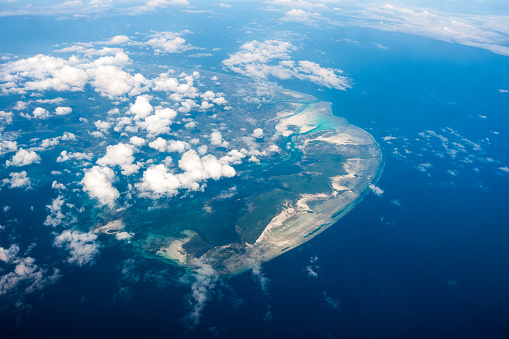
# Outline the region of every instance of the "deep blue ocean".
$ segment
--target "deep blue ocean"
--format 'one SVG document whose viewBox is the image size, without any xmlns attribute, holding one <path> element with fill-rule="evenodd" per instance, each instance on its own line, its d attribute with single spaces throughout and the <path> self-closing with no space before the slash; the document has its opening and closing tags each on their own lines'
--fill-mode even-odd
<svg viewBox="0 0 509 339">
<path fill-rule="evenodd" d="M 60 280 L 29 300 L 30 309 L 9 309 L 0 311 L 0 337 L 95 338 L 169 338 L 173 337 L 278 338 L 508 338 L 509 332 L 509 173 L 500 168 L 509 166 L 509 94 L 498 89 L 509 89 L 509 58 L 475 48 L 404 34 L 349 28 L 322 31 L 306 28 L 306 48 L 295 52 L 295 58 L 318 61 L 323 67 L 340 67 L 353 81 L 352 88 L 345 91 L 322 89 L 313 84 L 296 81 L 279 81 L 283 87 L 312 95 L 321 100 L 332 102 L 334 114 L 371 133 L 383 149 L 384 169 L 377 186 L 384 190 L 383 196 L 370 195 L 335 225 L 304 245 L 263 265 L 263 274 L 268 280 L 266 292 L 249 272 L 219 283 L 203 313 L 201 323 L 193 330 L 185 324 L 190 288 L 185 283 L 171 282 L 176 277 L 164 275 L 165 263 L 138 257 L 121 244 L 104 248 L 93 266 L 67 268 Z M 11 27 L 18 27 L 19 35 L 0 37 L 1 51 L 23 56 L 51 52 L 52 45 L 66 41 L 90 41 L 141 30 L 185 30 L 187 15 L 179 18 L 154 15 L 150 20 L 120 17 L 115 23 L 104 19 L 59 22 L 49 19 L 12 19 Z M 222 71 L 220 62 L 238 49 L 239 41 L 267 38 L 269 32 L 246 33 L 239 30 L 252 18 L 243 18 L 243 13 L 223 21 L 224 30 L 209 32 L 206 28 L 222 18 L 208 17 L 191 28 L 196 35 L 188 35 L 192 44 L 206 47 L 219 45 L 222 49 L 211 57 L 181 60 L 179 56 L 168 56 L 165 63 L 181 67 L 199 66 L 205 70 Z M 17 230 L 50 245 L 54 235 L 39 226 L 44 219 L 44 199 L 40 198 L 40 215 L 28 217 Z M 160 272 L 145 280 L 122 277 L 119 273 L 130 258 L 135 258 L 133 273 Z M 464 156 L 451 157 L 444 149 L 443 142 L 430 131 L 447 138 L 449 147 L 463 145 L 467 151 Z M 41 245 L 35 249 L 34 256 L 53 249 Z M 481 146 L 481 150 L 472 150 L 471 142 Z M 372 42 L 384 45 L 389 49 L 378 49 Z M 359 41 L 352 44 L 339 37 Z M 318 274 L 310 277 L 308 267 Z M 469 154 L 471 162 L 461 161 Z M 421 164 L 432 164 L 422 171 Z M 2 199 L 21 199 L 4 195 Z"/>
</svg>

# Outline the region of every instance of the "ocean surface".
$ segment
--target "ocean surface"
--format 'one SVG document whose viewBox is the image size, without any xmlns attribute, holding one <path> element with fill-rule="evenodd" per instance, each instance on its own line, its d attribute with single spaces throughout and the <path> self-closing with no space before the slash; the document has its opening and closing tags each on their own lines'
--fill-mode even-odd
<svg viewBox="0 0 509 339">
<path fill-rule="evenodd" d="M 103 338 L 177 337 L 194 338 L 213 337 L 236 338 L 505 338 L 509 335 L 509 103 L 509 82 L 509 58 L 471 47 L 403 34 L 364 29 L 342 28 L 326 32 L 307 28 L 307 49 L 294 52 L 297 58 L 315 60 L 325 67 L 339 67 L 353 80 L 352 89 L 338 91 L 295 80 L 280 80 L 282 86 L 332 103 L 333 113 L 372 134 L 383 150 L 384 170 L 376 186 L 384 191 L 380 196 L 372 193 L 335 225 L 302 246 L 264 264 L 260 275 L 248 273 L 223 281 L 210 291 L 198 326 L 189 327 L 191 289 L 188 281 L 163 262 L 144 258 L 122 243 L 102 248 L 93 266 L 67 267 L 57 282 L 25 300 L 25 306 L 0 309 L 0 337 Z M 10 27 L 19 27 L 17 35 L 3 35 L 1 51 L 25 56 L 51 52 L 53 44 L 80 40 L 80 32 L 86 32 L 86 42 L 117 34 L 133 34 L 148 27 L 154 30 L 184 29 L 185 15 L 168 23 L 166 17 L 154 15 L 140 23 L 136 18 L 120 18 L 114 23 L 106 20 L 61 22 L 43 18 L 35 19 L 4 18 Z M 0 205 L 11 205 L 10 213 L 23 216 L 13 232 L 3 231 L 0 236 L 28 246 L 35 238 L 38 244 L 30 254 L 42 260 L 52 260 L 54 234 L 41 226 L 46 216 L 47 199 L 28 192 L 35 212 L 27 214 L 26 193 L 2 189 Z M 222 49 L 215 56 L 183 60 L 173 55 L 164 60 L 169 65 L 222 72 L 219 62 L 237 50 L 239 44 L 229 36 L 234 30 L 207 32 L 206 27 L 218 18 L 206 17 L 191 28 L 197 35 L 188 37 L 192 44 L 204 46 L 212 41 Z M 242 28 L 243 14 L 223 22 L 224 27 Z M 242 40 L 266 37 L 266 32 L 248 34 L 244 31 L 234 38 Z M 340 36 L 359 42 L 334 41 Z M 372 41 L 389 48 L 377 48 Z"/>
</svg>

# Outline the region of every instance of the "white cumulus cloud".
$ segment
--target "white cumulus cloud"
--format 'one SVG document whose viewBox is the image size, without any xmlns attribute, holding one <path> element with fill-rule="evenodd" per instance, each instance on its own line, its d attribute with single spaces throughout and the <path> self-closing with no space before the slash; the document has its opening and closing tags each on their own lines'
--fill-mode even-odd
<svg viewBox="0 0 509 339">
<path fill-rule="evenodd" d="M 90 197 L 98 200 L 101 205 L 106 205 L 110 207 L 114 206 L 116 200 L 120 195 L 117 189 L 113 187 L 112 183 L 116 178 L 113 170 L 108 167 L 93 166 L 92 168 L 86 171 L 81 183 L 84 190 L 88 193 Z"/>
<path fill-rule="evenodd" d="M 326 19 L 319 13 L 315 12 L 308 12 L 301 9 L 293 9 L 287 12 L 286 11 L 283 21 L 289 22 L 293 22 L 302 23 L 309 25 L 315 25 L 321 22 Z"/>
<path fill-rule="evenodd" d="M 173 122 L 173 119 L 177 116 L 177 112 L 170 108 L 166 108 L 156 107 L 155 114 L 150 115 L 146 117 L 143 121 L 138 121 L 137 125 L 144 129 L 148 132 L 148 136 L 151 137 L 162 134 L 166 134 L 170 132 L 170 126 Z"/>
<path fill-rule="evenodd" d="M 72 152 L 68 152 L 65 150 L 60 153 L 56 160 L 58 162 L 63 162 L 71 160 L 90 160 L 93 158 L 93 154 L 91 153 Z"/>
<path fill-rule="evenodd" d="M 130 38 L 128 36 L 124 35 L 118 35 L 116 36 L 115 36 L 106 41 L 100 42 L 100 44 L 107 45 L 114 45 L 125 44 L 129 42 L 130 40 Z"/>
<path fill-rule="evenodd" d="M 46 207 L 50 213 L 47 217 L 43 225 L 55 227 L 61 224 L 63 220 L 65 217 L 61 210 L 63 205 L 65 201 L 64 202 L 63 196 L 58 196 L 57 198 L 53 199 L 51 204 L 46 206 Z M 55 184 L 55 181 L 52 183 Z"/>
<path fill-rule="evenodd" d="M 7 124 L 8 124 L 12 123 L 13 119 L 13 113 L 11 112 L 0 111 L 0 121 L 2 121 L 2 120 Z"/>
<path fill-rule="evenodd" d="M 92 263 L 99 251 L 99 247 L 95 240 L 97 239 L 97 235 L 90 233 L 83 233 L 73 230 L 66 230 L 56 237 L 54 243 L 55 246 L 64 248 L 68 250 L 70 255 L 67 260 L 69 263 L 81 266 Z"/>
<path fill-rule="evenodd" d="M 309 61 L 300 61 L 296 62 L 290 59 L 290 54 L 297 49 L 290 42 L 278 40 L 267 40 L 263 42 L 256 40 L 244 43 L 240 48 L 240 51 L 229 56 L 230 57 L 222 62 L 226 68 L 243 75 L 259 79 L 266 79 L 270 76 L 276 77 L 280 79 L 286 79 L 295 78 L 310 81 L 329 88 L 333 88 L 343 90 L 350 87 L 350 80 L 344 76 L 342 70 L 330 68 L 323 68 L 319 64 Z"/>
<path fill-rule="evenodd" d="M 153 34 L 151 39 L 146 42 L 141 44 L 149 46 L 153 49 L 156 54 L 175 53 L 181 53 L 193 49 L 191 45 L 186 43 L 186 39 L 182 38 L 180 33 L 168 32 L 157 32 Z"/>
<path fill-rule="evenodd" d="M 150 166 L 143 174 L 142 181 L 134 186 L 140 191 L 140 196 L 144 197 L 159 198 L 165 196 L 173 196 L 177 194 L 182 185 L 178 178 L 173 173 L 169 172 L 164 164 Z"/>
<path fill-rule="evenodd" d="M 38 107 L 34 109 L 33 114 L 34 118 L 39 119 L 46 119 L 50 117 L 50 115 L 49 111 L 43 108 L 39 107 Z"/>
<path fill-rule="evenodd" d="M 45 287 L 54 283 L 60 278 L 60 270 L 54 269 L 50 274 L 47 269 L 42 268 L 35 264 L 35 259 L 30 257 L 23 258 L 15 258 L 11 262 L 15 264 L 14 270 L 8 273 L 4 274 L 0 277 L 0 296 L 8 293 L 13 294 L 14 291 L 18 290 L 22 295 L 17 295 L 17 305 L 22 305 L 24 295 L 33 293 L 44 289 Z"/>
<path fill-rule="evenodd" d="M 232 177 L 236 175 L 235 169 L 228 164 L 224 159 L 218 159 L 212 155 L 206 155 L 201 158 L 195 150 L 190 150 L 183 154 L 181 159 L 177 163 L 182 172 L 178 173 L 170 172 L 164 164 L 154 165 L 150 166 L 143 174 L 142 181 L 138 183 L 134 186 L 139 190 L 141 196 L 145 197 L 156 198 L 172 196 L 178 194 L 180 190 L 191 190 L 196 191 L 202 189 L 201 183 L 205 182 L 210 179 L 217 180 L 227 177 Z"/>
<path fill-rule="evenodd" d="M 55 112 L 56 115 L 66 115 L 71 113 L 72 112 L 72 108 L 70 107 L 56 107 Z"/>
<path fill-rule="evenodd" d="M 0 261 L 2 261 L 6 263 L 13 261 L 19 251 L 19 247 L 16 245 L 12 245 L 7 249 L 6 249 L 0 246 Z"/>
<path fill-rule="evenodd" d="M 137 95 L 144 91 L 150 82 L 140 74 L 131 75 L 121 68 L 130 63 L 129 56 L 120 49 L 114 51 L 115 55 L 105 55 L 93 60 L 85 59 L 78 59 L 75 55 L 67 59 L 40 54 L 35 56 L 6 63 L 0 70 L 0 91 L 6 94 L 14 93 L 23 94 L 32 91 L 83 91 L 86 84 L 91 84 L 98 93 L 111 98 L 127 95 Z M 34 118 L 49 118 L 49 112 L 43 108 L 38 107 L 34 113 Z"/>
<path fill-rule="evenodd" d="M 374 184 L 370 184 L 369 187 L 375 195 L 381 197 L 383 195 L 384 191 L 384 190 L 379 187 L 375 186 Z"/>
<path fill-rule="evenodd" d="M 123 241 L 131 242 L 130 241 L 134 235 L 132 232 L 117 232 L 115 235 L 116 239 L 119 240 L 125 240 Z"/>
<path fill-rule="evenodd" d="M 134 136 L 130 138 L 130 143 L 135 146 L 138 147 L 140 147 L 146 145 L 147 141 L 146 140 L 142 138 L 137 136 Z"/>
<path fill-rule="evenodd" d="M 255 138 L 260 139 L 258 138 L 263 138 L 264 133 L 262 128 L 257 128 L 253 131 L 252 136 Z"/>
<path fill-rule="evenodd" d="M 136 173 L 139 169 L 139 165 L 133 163 L 135 159 L 134 156 L 136 149 L 133 145 L 121 143 L 115 145 L 111 145 L 107 147 L 107 151 L 106 155 L 101 158 L 96 163 L 101 166 L 119 166 L 122 170 L 122 174 L 126 175 L 130 175 Z"/>
<path fill-rule="evenodd" d="M 25 187 L 30 188 L 31 184 L 31 181 L 27 174 L 26 170 L 21 172 L 13 172 L 9 174 L 10 178 L 6 178 L 2 180 L 3 185 L 9 185 L 11 189 L 12 188 L 20 188 Z"/>
<path fill-rule="evenodd" d="M 19 166 L 17 167 L 29 165 L 35 163 L 40 163 L 41 159 L 41 157 L 34 151 L 32 151 L 26 150 L 22 148 L 18 150 L 18 151 L 12 158 L 11 160 L 7 160 L 6 162 L 6 166 Z"/>
<path fill-rule="evenodd" d="M 143 119 L 147 117 L 152 111 L 153 109 L 152 105 L 150 103 L 151 96 L 147 95 L 141 95 L 136 98 L 136 99 L 135 103 L 130 105 L 130 112 L 135 115 L 135 117 L 139 119 Z"/>
</svg>

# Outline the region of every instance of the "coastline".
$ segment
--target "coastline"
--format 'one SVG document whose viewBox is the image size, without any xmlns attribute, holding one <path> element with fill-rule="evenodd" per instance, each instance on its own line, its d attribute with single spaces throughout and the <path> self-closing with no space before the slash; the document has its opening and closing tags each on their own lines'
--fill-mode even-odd
<svg viewBox="0 0 509 339">
<path fill-rule="evenodd" d="M 261 263 L 266 262 L 310 240 L 338 222 L 345 215 L 362 201 L 367 194 L 368 186 L 377 182 L 383 170 L 382 154 L 379 145 L 369 133 L 355 126 L 349 124 L 343 119 L 332 114 L 331 104 L 326 102 L 315 102 L 306 104 L 294 114 L 281 117 L 273 127 L 295 143 L 293 147 L 305 153 L 307 145 L 324 143 L 335 146 L 368 147 L 371 158 L 362 159 L 358 158 L 352 158 L 356 164 L 351 167 L 352 171 L 338 180 L 336 175 L 335 181 L 344 181 L 341 186 L 343 191 L 336 190 L 331 182 L 332 191 L 320 193 L 313 196 L 303 195 L 296 201 L 288 201 L 278 214 L 272 218 L 254 244 L 243 243 L 240 247 L 233 244 L 213 248 L 202 256 L 199 260 L 217 261 L 214 265 L 221 275 L 228 277 L 236 276 L 252 268 L 253 263 Z M 302 201 L 306 199 L 315 202 L 314 207 L 310 208 Z M 298 131 L 293 133 L 288 132 L 290 126 L 297 126 Z M 192 265 L 196 258 L 187 262 Z M 327 133 L 328 138 L 324 137 L 323 133 Z M 304 141 L 295 141 L 300 138 Z"/>
</svg>

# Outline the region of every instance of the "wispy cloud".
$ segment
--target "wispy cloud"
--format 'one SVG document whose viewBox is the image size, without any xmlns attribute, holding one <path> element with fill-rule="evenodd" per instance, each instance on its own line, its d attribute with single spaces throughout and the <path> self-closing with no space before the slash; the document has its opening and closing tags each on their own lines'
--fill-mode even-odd
<svg viewBox="0 0 509 339">
<path fill-rule="evenodd" d="M 193 274 L 193 279 L 194 281 L 191 286 L 191 295 L 188 301 L 191 310 L 183 319 L 187 326 L 192 329 L 196 327 L 200 323 L 202 314 L 209 300 L 213 297 L 215 289 L 217 285 L 219 277 L 218 273 L 214 270 L 212 266 L 206 263 L 198 262 L 197 267 Z"/>
<path fill-rule="evenodd" d="M 339 311 L 341 303 L 340 304 L 339 300 L 335 299 L 328 295 L 329 294 L 325 291 L 322 291 L 321 294 L 322 298 L 324 299 L 327 304 L 335 310 Z"/>
<path fill-rule="evenodd" d="M 308 2 L 304 1 L 280 0 L 266 1 L 272 9 L 279 9 L 284 13 L 282 20 L 288 22 L 297 22 L 312 26 L 356 26 L 423 36 L 435 39 L 486 49 L 498 54 L 509 55 L 509 16 L 500 15 L 496 13 L 488 15 L 476 14 L 466 14 L 458 12 L 449 12 L 424 6 L 419 7 L 393 1 L 383 2 L 378 1 L 328 0 Z"/>
<path fill-rule="evenodd" d="M 84 233 L 73 230 L 66 230 L 55 237 L 54 245 L 57 247 L 63 247 L 69 251 L 69 256 L 66 260 L 71 264 L 81 266 L 93 263 L 95 257 L 99 252 L 99 245 L 94 241 L 97 239 L 97 235 L 90 233 Z"/>
<path fill-rule="evenodd" d="M 316 256 L 314 256 L 309 258 L 309 263 L 307 267 L 306 265 L 305 271 L 308 277 L 312 278 L 316 278 L 319 276 L 318 272 L 320 268 L 320 267 L 318 264 L 318 257 Z"/>
<path fill-rule="evenodd" d="M 225 68 L 240 74 L 257 79 L 265 80 L 271 77 L 282 79 L 289 79 L 294 78 L 309 81 L 325 87 L 343 90 L 350 87 L 350 79 L 343 75 L 343 71 L 339 69 L 325 68 L 314 62 L 305 60 L 295 61 L 291 59 L 290 54 L 297 49 L 290 41 L 272 40 L 260 41 L 254 40 L 240 45 L 240 51 L 233 54 L 221 62 Z"/>
<path fill-rule="evenodd" d="M 370 184 L 369 187 L 374 194 L 379 197 L 380 197 L 384 194 L 384 190 L 379 187 L 374 185 L 375 184 Z"/>
<path fill-rule="evenodd" d="M 78 0 L 74 1 L 58 0 L 46 5 L 36 3 L 29 3 L 26 1 L 13 1 L 7 4 L 0 12 L 0 17 L 15 16 L 47 16 L 70 17 L 88 17 L 103 16 L 117 14 L 125 14 L 136 15 L 164 9 L 168 7 L 184 7 L 190 5 L 190 1 L 184 0 L 103 0 L 82 1 Z"/>
<path fill-rule="evenodd" d="M 270 280 L 265 274 L 262 269 L 262 266 L 260 261 L 255 259 L 252 259 L 250 265 L 253 278 L 259 283 L 261 290 L 265 293 L 269 292 L 268 291 L 268 284 Z"/>
<path fill-rule="evenodd" d="M 23 309 L 26 305 L 26 297 L 40 291 L 53 284 L 61 277 L 60 270 L 56 268 L 50 268 L 45 265 L 37 265 L 35 259 L 27 255 L 35 244 L 31 246 L 23 254 L 18 245 L 13 244 L 8 248 L 4 248 L 0 246 L 0 262 L 3 262 L 2 269 L 2 274 L 0 277 L 0 295 L 3 307 L 13 304 L 17 309 Z"/>
</svg>

